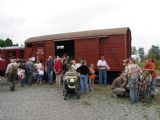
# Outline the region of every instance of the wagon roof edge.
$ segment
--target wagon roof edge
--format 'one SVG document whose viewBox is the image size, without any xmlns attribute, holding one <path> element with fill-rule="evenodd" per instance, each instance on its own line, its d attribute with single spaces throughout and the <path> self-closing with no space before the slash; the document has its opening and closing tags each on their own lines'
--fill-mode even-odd
<svg viewBox="0 0 160 120">
<path fill-rule="evenodd" d="M 58 40 L 65 39 L 72 39 L 76 38 L 89 37 L 103 36 L 116 35 L 127 34 L 127 32 L 129 29 L 129 27 L 122 27 L 124 28 L 119 28 L 103 29 L 94 30 L 82 31 L 76 32 L 62 33 L 58 34 L 46 35 L 41 36 L 31 37 L 25 40 L 25 43 L 31 42 L 35 42 L 49 40 L 55 40 L 60 39 Z"/>
</svg>

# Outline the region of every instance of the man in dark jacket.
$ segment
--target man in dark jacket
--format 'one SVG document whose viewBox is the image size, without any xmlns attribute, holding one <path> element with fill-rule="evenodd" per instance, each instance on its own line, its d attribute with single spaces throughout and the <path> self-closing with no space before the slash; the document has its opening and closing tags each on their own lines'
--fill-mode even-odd
<svg viewBox="0 0 160 120">
<path fill-rule="evenodd" d="M 32 85 L 33 81 L 33 76 L 34 68 L 34 64 L 31 59 L 30 57 L 29 60 L 26 65 L 28 69 L 27 70 L 29 79 L 28 80 L 28 84 L 31 85 Z"/>
<path fill-rule="evenodd" d="M 51 86 L 53 82 L 53 69 L 54 63 L 52 55 L 51 57 L 50 55 L 46 63 L 46 68 L 48 76 L 48 82 Z"/>
</svg>

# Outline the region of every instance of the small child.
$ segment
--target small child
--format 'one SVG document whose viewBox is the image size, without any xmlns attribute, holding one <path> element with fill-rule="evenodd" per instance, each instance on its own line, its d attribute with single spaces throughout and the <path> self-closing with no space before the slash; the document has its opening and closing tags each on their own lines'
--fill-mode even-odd
<svg viewBox="0 0 160 120">
<path fill-rule="evenodd" d="M 44 74 L 44 67 L 42 63 L 44 61 L 40 60 L 40 64 L 39 62 L 37 70 L 38 72 L 38 76 L 37 85 L 38 83 L 42 84 L 42 82 Z"/>
<path fill-rule="evenodd" d="M 94 65 L 92 64 L 90 64 L 89 69 L 89 77 L 88 75 L 89 79 L 89 90 L 92 91 L 94 90 L 94 82 L 96 75 L 95 74 Z"/>
<path fill-rule="evenodd" d="M 19 83 L 21 87 L 24 87 L 24 82 L 25 74 L 25 70 L 20 68 L 18 70 L 18 75 Z"/>
</svg>

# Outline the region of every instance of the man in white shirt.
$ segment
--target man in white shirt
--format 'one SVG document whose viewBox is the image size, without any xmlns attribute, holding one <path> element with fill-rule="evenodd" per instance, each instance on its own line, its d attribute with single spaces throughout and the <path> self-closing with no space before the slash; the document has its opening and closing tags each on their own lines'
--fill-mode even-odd
<svg viewBox="0 0 160 120">
<path fill-rule="evenodd" d="M 101 57 L 100 61 L 99 59 L 97 64 L 99 71 L 99 84 L 101 84 L 102 86 L 102 84 L 106 85 L 107 83 L 107 70 L 110 70 L 110 68 L 105 59 L 104 60 L 104 56 L 101 56 Z"/>
</svg>

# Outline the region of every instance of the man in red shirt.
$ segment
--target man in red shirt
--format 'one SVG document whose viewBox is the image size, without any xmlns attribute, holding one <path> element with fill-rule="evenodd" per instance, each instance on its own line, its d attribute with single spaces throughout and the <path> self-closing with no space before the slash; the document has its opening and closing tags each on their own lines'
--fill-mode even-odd
<svg viewBox="0 0 160 120">
<path fill-rule="evenodd" d="M 56 77 L 56 83 L 57 87 L 61 87 L 61 78 L 62 66 L 61 59 L 58 55 L 57 57 L 54 61 L 54 69 Z"/>
<path fill-rule="evenodd" d="M 154 59 L 150 58 L 152 59 L 146 60 L 146 62 L 143 67 L 143 68 L 144 71 L 148 71 L 152 76 L 151 86 L 151 90 L 155 93 L 156 93 L 156 80 L 157 74 L 155 70 L 156 63 Z"/>
</svg>

